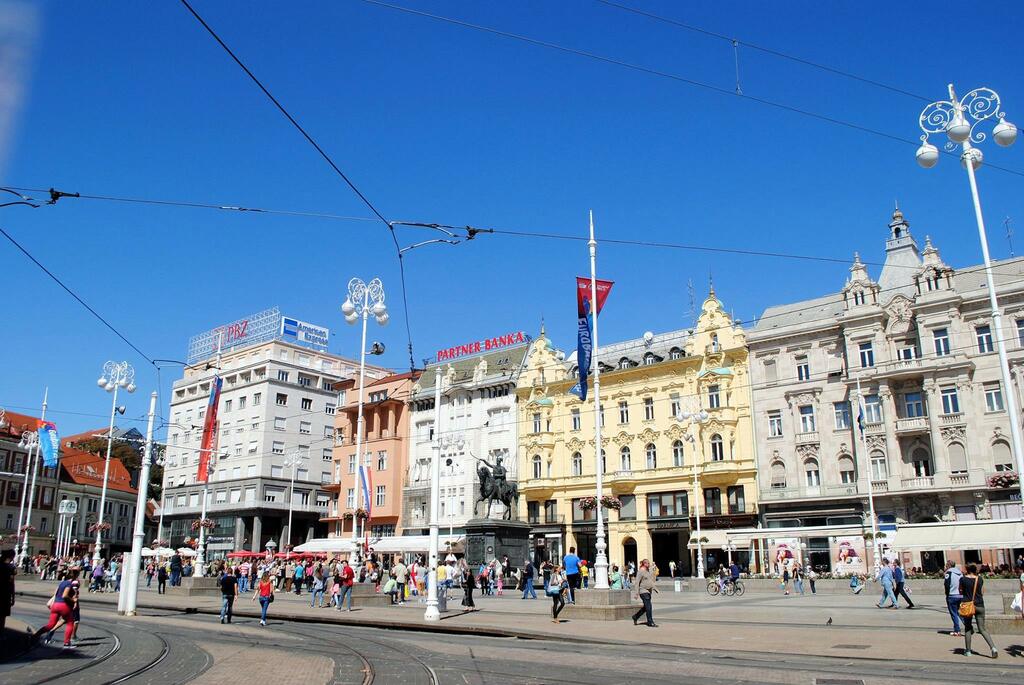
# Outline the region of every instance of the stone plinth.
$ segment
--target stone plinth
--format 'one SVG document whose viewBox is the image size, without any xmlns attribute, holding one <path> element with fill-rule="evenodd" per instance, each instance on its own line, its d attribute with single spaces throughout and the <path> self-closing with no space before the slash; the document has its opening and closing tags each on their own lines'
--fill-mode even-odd
<svg viewBox="0 0 1024 685">
<path fill-rule="evenodd" d="M 606 620 L 610 621 L 628 619 L 639 609 L 638 605 L 631 604 L 629 590 L 616 590 L 580 589 L 575 592 L 576 604 L 567 604 L 561 613 L 559 617 L 595 620 Z"/>
<path fill-rule="evenodd" d="M 204 597 L 218 597 L 222 594 L 219 585 L 218 578 L 214 577 L 201 577 L 194 576 L 181 578 L 181 584 L 178 588 L 168 587 L 168 591 L 175 593 L 179 593 L 191 597 L 201 596 Z"/>
<path fill-rule="evenodd" d="M 513 567 L 520 567 L 528 557 L 529 549 L 528 542 L 531 525 L 524 522 L 477 518 L 469 521 L 465 526 L 466 533 L 465 558 L 471 568 L 507 555 Z"/>
<path fill-rule="evenodd" d="M 375 592 L 375 585 L 371 582 L 354 584 L 352 590 L 352 604 L 353 608 L 390 606 L 391 602 L 389 596 L 382 593 Z"/>
</svg>

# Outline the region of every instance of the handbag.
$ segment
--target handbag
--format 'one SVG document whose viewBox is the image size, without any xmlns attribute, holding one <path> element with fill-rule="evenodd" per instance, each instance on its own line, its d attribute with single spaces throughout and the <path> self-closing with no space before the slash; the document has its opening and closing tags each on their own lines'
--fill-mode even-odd
<svg viewBox="0 0 1024 685">
<path fill-rule="evenodd" d="M 546 595 L 553 597 L 559 595 L 562 591 L 561 586 L 557 587 L 549 585 L 546 591 Z"/>
<path fill-rule="evenodd" d="M 980 582 L 980 577 L 974 577 L 974 586 L 972 594 L 972 599 L 969 601 L 962 601 L 958 610 L 959 616 L 966 618 L 973 617 L 976 612 L 975 602 L 974 602 Z"/>
<path fill-rule="evenodd" d="M 273 602 L 275 597 L 275 595 L 272 591 L 271 595 L 270 593 L 267 598 L 268 604 Z"/>
</svg>

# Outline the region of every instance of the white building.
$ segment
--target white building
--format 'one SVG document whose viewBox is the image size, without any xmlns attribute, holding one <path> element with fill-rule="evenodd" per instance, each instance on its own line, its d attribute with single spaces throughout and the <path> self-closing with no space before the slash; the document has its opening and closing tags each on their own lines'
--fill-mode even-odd
<svg viewBox="0 0 1024 685">
<path fill-rule="evenodd" d="M 860 535 L 869 529 L 867 490 L 872 487 L 877 515 L 889 546 L 904 554 L 905 562 L 934 571 L 948 558 L 997 565 L 1010 562 L 1024 551 L 1024 525 L 1010 522 L 1022 516 L 1018 489 L 991 485 L 989 478 L 1013 470 L 1007 414 L 984 275 L 980 266 L 956 270 L 946 265 L 928 238 L 921 253 L 901 212 L 895 210 L 885 245 L 885 262 L 876 281 L 857 255 L 842 290 L 819 298 L 768 308 L 749 334 L 760 492 L 764 527 L 781 540 L 799 540 L 811 562 L 820 567 L 835 559 L 837 535 Z M 1024 367 L 1024 258 L 996 262 L 993 266 L 1015 384 L 1009 391 L 1021 396 L 1021 374 Z M 865 395 L 866 414 L 863 439 L 856 428 L 858 381 Z"/>
<path fill-rule="evenodd" d="M 430 462 L 435 430 L 439 429 L 442 442 L 439 521 L 443 531 L 446 526 L 457 534 L 463 532 L 467 521 L 487 514 L 484 504 L 474 513 L 474 505 L 479 495 L 478 457 L 494 465 L 500 457 L 510 483 L 517 479 L 517 458 L 516 383 L 530 343 L 522 342 L 491 350 L 456 358 L 426 367 L 414 388 L 410 399 L 408 476 L 403 494 L 402 531 L 408 535 L 429 533 Z M 441 422 L 439 428 L 435 426 L 435 378 L 439 372 L 441 377 Z M 496 503 L 491 510 L 491 518 L 502 515 L 505 507 Z M 508 339 L 527 341 L 523 334 L 514 334 Z"/>
<path fill-rule="evenodd" d="M 207 342 L 198 346 L 202 362 L 186 368 L 184 377 L 173 384 L 165 458 L 165 524 L 163 535 L 174 546 L 195 535 L 190 524 L 200 516 L 203 485 L 196 482 L 203 427 L 214 374 L 219 374 L 223 381 L 218 416 L 217 456 L 208 483 L 207 514 L 218 526 L 207 535 L 209 559 L 235 549 L 261 550 L 272 539 L 280 550 L 313 537 L 332 497 L 323 486 L 332 483 L 335 409 L 344 401 L 334 384 L 358 373 L 358 362 L 292 342 L 276 308 L 250 317 L 239 339 L 230 332 L 239 330 L 237 322 L 211 332 L 227 331 L 233 347 L 222 350 L 219 372 L 216 368 L 216 350 Z M 286 459 L 298 455 L 304 459 L 295 469 L 295 490 L 289 493 L 292 470 L 284 465 Z M 380 367 L 367 367 L 367 377 L 378 378 L 389 373 Z M 290 499 L 294 534 L 286 531 Z M 193 338 L 193 350 L 196 341 L 211 340 L 210 333 Z M 277 318 L 277 323 L 260 320 Z"/>
</svg>

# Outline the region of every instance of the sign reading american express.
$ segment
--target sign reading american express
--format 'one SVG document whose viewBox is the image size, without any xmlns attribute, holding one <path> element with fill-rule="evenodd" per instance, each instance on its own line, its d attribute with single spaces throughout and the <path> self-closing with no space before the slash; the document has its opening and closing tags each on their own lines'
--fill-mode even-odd
<svg viewBox="0 0 1024 685">
<path fill-rule="evenodd" d="M 446 361 L 482 352 L 490 351 L 522 343 L 529 342 L 529 337 L 522 330 L 504 335 L 475 341 L 436 351 L 436 362 Z"/>
<path fill-rule="evenodd" d="M 281 337 L 285 340 L 289 340 L 315 348 L 323 351 L 327 350 L 330 333 L 329 329 L 287 317 L 281 317 Z"/>
</svg>

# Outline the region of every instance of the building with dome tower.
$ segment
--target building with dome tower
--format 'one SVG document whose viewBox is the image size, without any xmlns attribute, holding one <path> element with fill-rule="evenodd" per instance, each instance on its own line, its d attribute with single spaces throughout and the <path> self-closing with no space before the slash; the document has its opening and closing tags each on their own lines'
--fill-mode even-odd
<svg viewBox="0 0 1024 685">
<path fill-rule="evenodd" d="M 947 559 L 999 566 L 1024 552 L 1024 527 L 1013 465 L 1004 392 L 1021 393 L 1020 378 L 1024 364 L 1024 258 L 996 262 L 993 267 L 1006 328 L 1015 388 L 1003 389 L 982 266 L 952 269 L 927 237 L 921 251 L 902 212 L 897 207 L 888 226 L 884 263 L 876 280 L 857 254 L 842 289 L 824 297 L 768 308 L 747 336 L 750 354 L 764 546 L 768 558 L 782 545 L 820 570 L 852 571 L 851 554 L 870 570 L 876 541 L 887 555 L 898 556 L 907 565 L 937 571 Z M 871 541 L 869 488 L 882 535 Z M 864 398 L 863 433 L 858 428 L 858 383 Z"/>
</svg>

